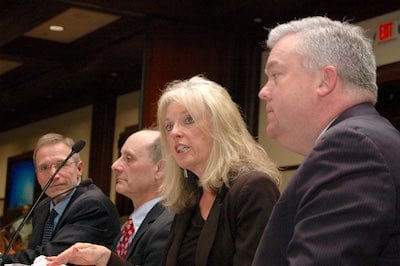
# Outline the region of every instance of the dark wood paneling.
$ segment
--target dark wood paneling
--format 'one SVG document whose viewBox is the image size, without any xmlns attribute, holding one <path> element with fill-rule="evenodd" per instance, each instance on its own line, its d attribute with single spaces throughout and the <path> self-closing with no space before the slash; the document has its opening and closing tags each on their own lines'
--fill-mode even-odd
<svg viewBox="0 0 400 266">
<path fill-rule="evenodd" d="M 400 62 L 395 62 L 397 63 L 393 63 L 385 65 L 378 67 L 377 72 L 377 80 L 378 84 L 382 84 L 394 81 L 396 81 L 400 80 Z"/>
<path fill-rule="evenodd" d="M 378 67 L 377 76 L 379 90 L 378 91 L 378 103 L 375 105 L 380 114 L 385 117 L 400 131 L 400 62 L 398 62 Z"/>
<path fill-rule="evenodd" d="M 105 194 L 109 195 L 111 182 L 111 171 L 115 123 L 116 105 L 116 96 L 113 91 L 114 83 L 108 84 L 106 83 L 100 88 L 94 100 L 92 118 L 92 124 L 90 145 L 89 172 L 89 177 L 93 179 L 95 184 L 101 188 Z"/>
<path fill-rule="evenodd" d="M 146 32 L 147 36 L 145 50 L 144 63 L 143 84 L 142 125 L 145 127 L 149 126 L 156 122 L 157 101 L 160 95 L 161 91 L 167 83 L 177 79 L 186 79 L 198 74 L 201 74 L 219 83 L 226 84 L 231 74 L 231 66 L 232 60 L 227 35 L 197 26 L 179 24 L 175 22 L 167 21 L 163 20 L 149 19 Z"/>
<path fill-rule="evenodd" d="M 243 114 L 249 125 L 250 130 L 255 136 L 258 125 L 258 98 L 261 45 L 244 35 L 240 36 L 203 27 L 162 20 L 150 19 L 148 20 L 144 62 L 144 69 L 142 89 L 142 125 L 146 127 L 153 124 L 156 120 L 157 101 L 162 90 L 168 82 L 178 79 L 187 79 L 194 75 L 201 74 L 227 88 L 233 99 L 241 108 Z"/>
</svg>

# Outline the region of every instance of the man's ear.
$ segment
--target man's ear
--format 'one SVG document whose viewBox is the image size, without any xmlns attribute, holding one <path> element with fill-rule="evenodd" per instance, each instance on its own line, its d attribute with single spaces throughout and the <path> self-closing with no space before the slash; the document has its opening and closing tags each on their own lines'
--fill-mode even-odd
<svg viewBox="0 0 400 266">
<path fill-rule="evenodd" d="M 165 164 L 166 164 L 164 159 L 162 159 L 158 161 L 156 165 L 156 170 L 155 177 L 156 181 L 162 181 L 163 177 L 164 179 L 165 171 Z"/>
<path fill-rule="evenodd" d="M 336 67 L 329 65 L 322 68 L 321 78 L 321 82 L 317 90 L 318 96 L 323 97 L 329 94 L 333 91 L 336 86 L 338 76 L 337 72 Z"/>
<path fill-rule="evenodd" d="M 77 164 L 77 166 L 79 178 L 81 178 L 83 174 L 83 161 L 79 161 Z"/>
</svg>

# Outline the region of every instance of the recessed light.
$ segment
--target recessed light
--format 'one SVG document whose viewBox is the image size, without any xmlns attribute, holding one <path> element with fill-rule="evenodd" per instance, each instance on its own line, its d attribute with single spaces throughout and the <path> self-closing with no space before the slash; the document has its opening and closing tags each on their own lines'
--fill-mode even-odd
<svg viewBox="0 0 400 266">
<path fill-rule="evenodd" d="M 64 27 L 63 26 L 55 25 L 50 25 L 49 28 L 52 32 L 53 31 L 60 32 L 64 30 Z"/>
<path fill-rule="evenodd" d="M 68 9 L 44 22 L 24 34 L 24 36 L 65 43 L 70 43 L 121 18 L 121 16 L 95 11 L 78 8 L 68 8 Z"/>
<path fill-rule="evenodd" d="M 259 23 L 258 24 L 263 22 L 263 19 L 260 17 L 255 17 L 254 19 L 253 17 L 253 22 L 255 23 Z"/>
</svg>

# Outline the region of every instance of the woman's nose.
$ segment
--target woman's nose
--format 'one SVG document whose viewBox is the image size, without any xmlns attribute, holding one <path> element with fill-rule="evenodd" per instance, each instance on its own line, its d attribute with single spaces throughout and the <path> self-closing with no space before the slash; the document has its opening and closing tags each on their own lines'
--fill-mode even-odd
<svg viewBox="0 0 400 266">
<path fill-rule="evenodd" d="M 180 126 L 177 124 L 173 125 L 173 126 L 170 132 L 170 136 L 174 138 L 180 137 L 182 134 L 182 132 Z"/>
</svg>

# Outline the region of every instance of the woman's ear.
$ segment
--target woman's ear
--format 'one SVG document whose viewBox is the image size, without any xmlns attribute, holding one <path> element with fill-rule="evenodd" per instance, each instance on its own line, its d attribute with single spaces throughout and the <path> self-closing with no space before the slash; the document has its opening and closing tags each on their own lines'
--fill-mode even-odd
<svg viewBox="0 0 400 266">
<path fill-rule="evenodd" d="M 329 94 L 333 91 L 336 86 L 338 76 L 337 72 L 336 67 L 329 65 L 322 68 L 322 75 L 321 82 L 317 90 L 318 96 L 323 97 Z"/>
</svg>

